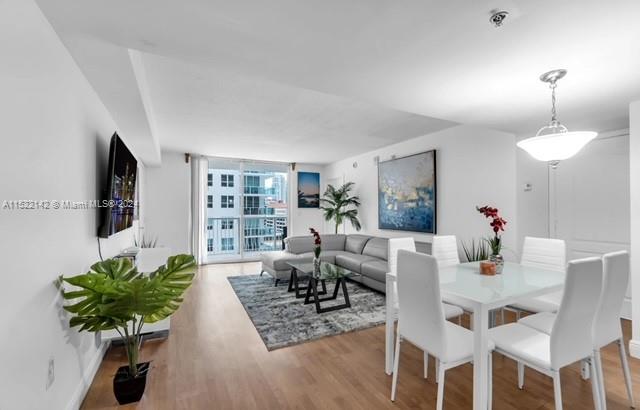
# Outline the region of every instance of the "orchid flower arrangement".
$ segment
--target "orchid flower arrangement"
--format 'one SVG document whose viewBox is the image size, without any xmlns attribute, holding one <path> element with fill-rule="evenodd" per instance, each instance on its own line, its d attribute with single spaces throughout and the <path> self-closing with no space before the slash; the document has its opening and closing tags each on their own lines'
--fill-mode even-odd
<svg viewBox="0 0 640 410">
<path fill-rule="evenodd" d="M 313 228 L 309 228 L 311 234 L 313 235 L 314 239 L 314 256 L 319 259 L 321 252 L 321 243 L 322 243 L 320 235 L 317 230 Z"/>
<path fill-rule="evenodd" d="M 484 206 L 482 207 L 476 207 L 476 210 L 487 218 L 491 219 L 490 225 L 494 233 L 493 237 L 487 240 L 491 249 L 492 255 L 499 255 L 501 250 L 502 245 L 500 232 L 504 232 L 507 221 L 499 216 L 499 209 L 488 206 Z"/>
</svg>

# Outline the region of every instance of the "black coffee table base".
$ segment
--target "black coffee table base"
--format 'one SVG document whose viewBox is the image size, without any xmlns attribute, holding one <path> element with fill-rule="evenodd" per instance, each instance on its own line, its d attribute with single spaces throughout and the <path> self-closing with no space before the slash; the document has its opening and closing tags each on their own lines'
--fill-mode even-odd
<svg viewBox="0 0 640 410">
<path fill-rule="evenodd" d="M 306 298 L 306 293 L 300 291 L 305 291 L 308 289 L 308 285 L 306 286 L 300 286 L 299 282 L 298 273 L 297 269 L 292 268 L 288 287 L 288 292 L 295 291 L 296 298 Z M 327 295 L 325 280 L 321 280 L 322 290 L 317 293 L 320 295 Z"/>
<path fill-rule="evenodd" d="M 326 286 L 323 279 L 319 281 L 310 275 L 308 284 L 306 288 L 306 294 L 304 304 L 309 304 L 314 303 L 316 308 L 316 313 L 322 313 L 339 310 L 351 307 L 350 303 L 346 283 L 344 278 L 340 278 L 336 279 L 335 286 L 332 296 L 321 298 L 318 296 L 326 294 Z M 338 292 L 341 287 L 345 303 L 322 308 L 321 306 L 321 302 L 337 299 Z M 321 282 L 323 291 L 319 292 L 317 288 L 318 286 L 318 282 Z"/>
</svg>

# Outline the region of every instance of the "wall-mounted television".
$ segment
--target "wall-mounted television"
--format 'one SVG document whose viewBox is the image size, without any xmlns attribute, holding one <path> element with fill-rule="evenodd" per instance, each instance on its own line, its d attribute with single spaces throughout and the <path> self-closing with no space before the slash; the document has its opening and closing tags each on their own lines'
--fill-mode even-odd
<svg viewBox="0 0 640 410">
<path fill-rule="evenodd" d="M 105 201 L 107 206 L 104 209 L 104 216 L 99 232 L 99 236 L 105 238 L 131 227 L 134 219 L 135 211 L 135 194 L 137 170 L 137 160 L 123 142 L 116 132 L 111 138 L 109 154 L 107 188 Z"/>
</svg>

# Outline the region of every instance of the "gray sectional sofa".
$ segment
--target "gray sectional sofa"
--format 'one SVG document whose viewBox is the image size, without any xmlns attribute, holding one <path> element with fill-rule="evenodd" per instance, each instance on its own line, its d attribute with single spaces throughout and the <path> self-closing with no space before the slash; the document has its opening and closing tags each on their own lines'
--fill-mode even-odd
<svg viewBox="0 0 640 410">
<path fill-rule="evenodd" d="M 322 248 L 321 259 L 361 274 L 363 276 L 356 276 L 351 279 L 379 291 L 385 292 L 386 274 L 388 270 L 387 255 L 388 239 L 358 234 L 347 235 L 337 234 L 323 234 L 322 239 Z M 262 262 L 262 271 L 268 273 L 275 278 L 276 286 L 281 279 L 290 279 L 291 268 L 287 263 L 293 261 L 311 261 L 313 257 L 314 240 L 312 236 L 298 236 L 285 239 L 286 247 L 284 251 L 264 253 L 261 258 Z M 417 250 L 421 252 L 428 251 L 425 243 L 416 243 Z"/>
</svg>

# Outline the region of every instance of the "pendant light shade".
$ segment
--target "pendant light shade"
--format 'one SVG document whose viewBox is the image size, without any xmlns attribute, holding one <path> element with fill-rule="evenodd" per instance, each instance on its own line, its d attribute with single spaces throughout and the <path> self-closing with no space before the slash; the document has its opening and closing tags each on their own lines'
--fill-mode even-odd
<svg viewBox="0 0 640 410">
<path fill-rule="evenodd" d="M 566 75 L 566 70 L 558 69 L 542 74 L 540 80 L 549 84 L 552 91 L 552 117 L 550 123 L 539 130 L 535 136 L 518 142 L 517 146 L 526 151 L 535 159 L 548 162 L 554 167 L 561 161 L 572 157 L 577 154 L 580 150 L 592 140 L 597 137 L 598 133 L 591 131 L 575 131 L 571 132 L 557 120 L 555 90 L 557 81 Z"/>
<path fill-rule="evenodd" d="M 540 161 L 544 161 L 554 163 L 570 158 L 579 152 L 581 149 L 598 135 L 596 132 L 588 131 L 575 131 L 568 132 L 540 135 L 520 141 L 517 146 L 526 151 L 534 158 Z"/>
</svg>

